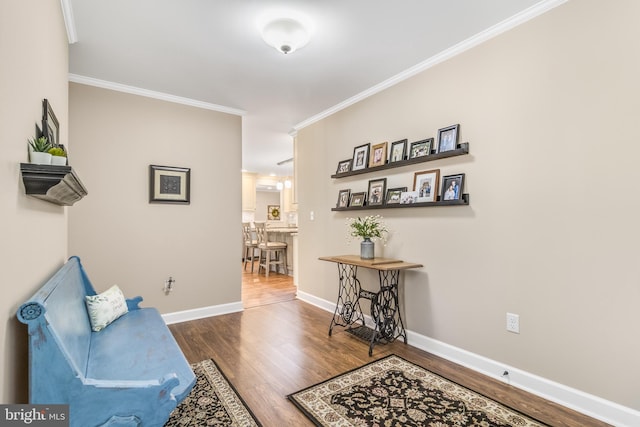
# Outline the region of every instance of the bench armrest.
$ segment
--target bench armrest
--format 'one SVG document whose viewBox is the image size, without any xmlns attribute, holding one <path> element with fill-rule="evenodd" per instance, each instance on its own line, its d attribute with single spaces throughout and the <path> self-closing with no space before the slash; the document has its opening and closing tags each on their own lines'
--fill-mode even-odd
<svg viewBox="0 0 640 427">
<path fill-rule="evenodd" d="M 128 299 L 126 299 L 126 302 L 128 310 L 129 311 L 140 309 L 139 304 L 143 299 L 141 296 L 136 296 L 136 297 Z"/>
</svg>

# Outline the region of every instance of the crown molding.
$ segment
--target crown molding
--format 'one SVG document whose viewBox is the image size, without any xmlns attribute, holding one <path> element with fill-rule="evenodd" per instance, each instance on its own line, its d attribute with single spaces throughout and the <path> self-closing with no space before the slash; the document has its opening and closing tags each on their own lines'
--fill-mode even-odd
<svg viewBox="0 0 640 427">
<path fill-rule="evenodd" d="M 367 98 L 414 76 L 436 65 L 460 54 L 484 42 L 551 10 L 565 3 L 570 0 L 543 0 L 527 9 L 457 44 L 406 70 L 330 108 L 295 125 L 292 132 L 297 132 L 303 128 L 332 115 Z"/>
<path fill-rule="evenodd" d="M 64 20 L 68 38 L 68 43 L 73 44 L 78 41 L 77 34 L 73 12 L 73 10 L 70 1 L 72 0 L 60 0 Z"/>
<path fill-rule="evenodd" d="M 69 74 L 68 78 L 70 82 L 82 84 L 136 95 L 200 108 L 235 115 L 242 116 L 246 114 L 246 111 L 233 108 L 205 102 L 154 91 L 102 80 L 74 74 Z"/>
</svg>

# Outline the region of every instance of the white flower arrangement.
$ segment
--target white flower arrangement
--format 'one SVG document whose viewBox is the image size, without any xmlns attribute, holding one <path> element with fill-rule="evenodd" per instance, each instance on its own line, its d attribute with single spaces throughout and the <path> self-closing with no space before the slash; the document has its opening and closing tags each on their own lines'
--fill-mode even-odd
<svg viewBox="0 0 640 427">
<path fill-rule="evenodd" d="M 349 234 L 349 242 L 355 237 L 358 237 L 364 239 L 379 239 L 385 244 L 388 234 L 388 230 L 381 215 L 371 215 L 369 216 L 354 218 L 347 218 L 347 223 Z"/>
</svg>

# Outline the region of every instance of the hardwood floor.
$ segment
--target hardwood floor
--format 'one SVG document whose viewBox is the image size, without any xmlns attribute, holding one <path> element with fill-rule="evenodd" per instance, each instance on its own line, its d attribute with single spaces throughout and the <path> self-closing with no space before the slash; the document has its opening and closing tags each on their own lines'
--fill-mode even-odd
<svg viewBox="0 0 640 427">
<path fill-rule="evenodd" d="M 293 278 L 287 275 L 271 272 L 267 279 L 264 274 L 257 274 L 258 268 L 258 262 L 254 260 L 254 273 L 251 272 L 251 264 L 247 264 L 246 270 L 242 269 L 242 300 L 244 309 L 248 308 L 285 301 L 289 301 L 295 299 L 296 295 L 296 288 L 293 283 Z"/>
<path fill-rule="evenodd" d="M 245 305 L 250 307 L 241 312 L 170 325 L 171 330 L 191 364 L 207 358 L 214 359 L 262 424 L 266 427 L 277 426 L 310 426 L 314 425 L 285 397 L 289 394 L 389 354 L 396 354 L 460 384 L 470 388 L 552 426 L 596 427 L 606 424 L 547 401 L 405 344 L 400 341 L 375 347 L 373 357 L 368 357 L 368 344 L 339 328 L 334 328 L 332 336 L 328 337 L 328 328 L 332 314 L 314 306 L 293 298 L 288 290 L 280 290 L 263 299 L 254 295 L 269 294 L 257 285 L 260 276 L 254 273 L 252 280 L 247 279 L 255 289 L 248 289 Z M 276 275 L 270 276 L 269 281 L 280 286 Z M 260 301 L 267 305 L 250 306 Z"/>
</svg>

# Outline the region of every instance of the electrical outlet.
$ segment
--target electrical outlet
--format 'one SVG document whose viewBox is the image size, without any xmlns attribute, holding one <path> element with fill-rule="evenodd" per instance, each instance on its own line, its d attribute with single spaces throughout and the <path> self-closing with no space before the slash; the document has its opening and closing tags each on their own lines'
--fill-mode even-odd
<svg viewBox="0 0 640 427">
<path fill-rule="evenodd" d="M 310 221 L 314 221 L 315 218 L 314 211 L 310 211 Z"/>
<path fill-rule="evenodd" d="M 519 314 L 507 313 L 506 316 L 506 327 L 507 331 L 519 334 L 520 333 L 519 324 Z"/>
</svg>

